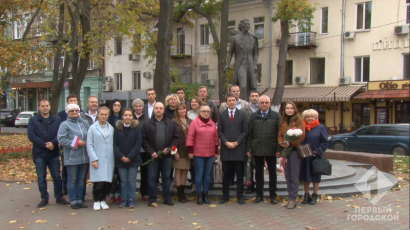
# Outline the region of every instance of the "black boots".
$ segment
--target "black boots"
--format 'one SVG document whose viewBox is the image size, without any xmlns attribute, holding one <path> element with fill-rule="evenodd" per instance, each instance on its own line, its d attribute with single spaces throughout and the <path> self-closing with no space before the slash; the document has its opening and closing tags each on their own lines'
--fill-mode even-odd
<svg viewBox="0 0 410 230">
<path fill-rule="evenodd" d="M 219 204 L 223 204 L 224 203 L 229 202 L 229 195 L 223 195 L 223 197 L 219 202 Z"/>
<path fill-rule="evenodd" d="M 177 186 L 178 196 L 179 202 L 182 203 L 186 203 L 187 201 L 185 197 L 184 191 L 184 187 L 182 184 L 181 186 Z"/>
<path fill-rule="evenodd" d="M 210 200 L 208 198 L 208 192 L 204 193 L 203 194 L 203 202 L 207 204 L 211 204 Z"/>
<path fill-rule="evenodd" d="M 197 193 L 197 203 L 198 205 L 202 205 L 203 204 L 203 200 L 201 199 L 203 199 L 203 195 L 202 192 L 201 193 Z"/>
<path fill-rule="evenodd" d="M 303 200 L 301 203 L 304 204 L 308 204 L 310 201 L 310 197 L 309 193 L 304 193 Z"/>
<path fill-rule="evenodd" d="M 317 197 L 318 199 L 317 194 L 313 193 L 309 203 L 311 205 L 315 205 L 317 201 Z"/>
</svg>

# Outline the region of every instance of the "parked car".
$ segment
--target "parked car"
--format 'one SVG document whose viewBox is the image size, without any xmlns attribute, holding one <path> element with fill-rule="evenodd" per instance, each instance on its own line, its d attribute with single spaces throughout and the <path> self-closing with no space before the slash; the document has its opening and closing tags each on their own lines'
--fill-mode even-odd
<svg viewBox="0 0 410 230">
<path fill-rule="evenodd" d="M 30 118 L 33 116 L 37 115 L 37 112 L 33 111 L 26 111 L 19 113 L 15 120 L 15 127 L 18 128 L 21 126 L 27 126 Z"/>
<path fill-rule="evenodd" d="M 14 109 L 4 108 L 0 110 L 1 118 L 1 124 L 5 124 L 7 125 L 14 126 L 15 122 L 15 120 L 20 111 L 18 109 Z"/>
<path fill-rule="evenodd" d="M 350 133 L 340 134 L 334 135 L 329 137 L 329 148 L 336 150 L 365 152 L 384 153 L 393 154 L 394 152 L 398 155 L 409 155 L 409 144 L 410 128 L 409 124 L 379 124 L 375 125 L 370 125 L 356 130 Z"/>
</svg>

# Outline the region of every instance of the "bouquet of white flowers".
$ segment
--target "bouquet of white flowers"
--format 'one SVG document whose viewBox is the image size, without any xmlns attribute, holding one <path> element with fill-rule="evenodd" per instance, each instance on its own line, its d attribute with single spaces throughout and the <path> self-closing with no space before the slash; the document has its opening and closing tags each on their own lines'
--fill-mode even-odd
<svg viewBox="0 0 410 230">
<path fill-rule="evenodd" d="M 303 133 L 303 131 L 302 130 L 295 127 L 293 128 L 288 130 L 285 135 L 284 137 L 285 141 L 291 142 L 297 140 Z M 282 157 L 285 158 L 293 147 L 292 146 L 288 146 L 290 147 L 284 148 L 284 149 Z"/>
</svg>

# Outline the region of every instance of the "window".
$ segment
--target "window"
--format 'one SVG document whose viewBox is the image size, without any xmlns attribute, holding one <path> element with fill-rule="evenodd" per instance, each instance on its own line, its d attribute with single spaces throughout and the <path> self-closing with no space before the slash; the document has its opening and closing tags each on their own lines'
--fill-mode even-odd
<svg viewBox="0 0 410 230">
<path fill-rule="evenodd" d="M 177 53 L 180 54 L 185 54 L 185 38 L 184 29 L 182 28 L 177 28 Z"/>
<path fill-rule="evenodd" d="M 116 89 L 120 91 L 121 89 L 122 91 L 122 73 L 117 73 L 116 75 L 115 73 L 116 88 Z"/>
<path fill-rule="evenodd" d="M 233 33 L 233 32 L 235 29 L 236 22 L 234 21 L 228 21 L 228 43 L 230 42 L 231 38 L 231 36 L 235 35 Z"/>
<path fill-rule="evenodd" d="M 133 72 L 133 90 L 140 90 L 141 88 L 141 73 L 139 72 Z"/>
<path fill-rule="evenodd" d="M 323 58 L 318 58 L 316 59 L 311 59 L 310 62 L 310 83 L 313 84 L 324 84 L 325 80 L 325 59 Z"/>
<path fill-rule="evenodd" d="M 115 38 L 114 42 L 115 44 L 115 54 L 117 55 L 121 55 L 122 53 L 122 39 L 120 38 Z"/>
<path fill-rule="evenodd" d="M 258 18 L 254 18 L 254 28 L 255 36 L 259 39 L 264 39 L 264 17 L 256 17 Z"/>
<path fill-rule="evenodd" d="M 200 78 L 200 82 L 202 83 L 206 83 L 206 81 L 208 78 L 208 66 L 199 66 Z"/>
<path fill-rule="evenodd" d="M 22 29 L 23 29 L 20 21 L 15 21 L 14 24 L 14 39 L 20 39 L 22 36 L 22 32 L 23 34 Z"/>
<path fill-rule="evenodd" d="M 369 29 L 371 28 L 371 16 L 372 2 L 363 2 L 365 3 L 360 3 L 356 5 L 356 30 L 360 30 Z"/>
<path fill-rule="evenodd" d="M 377 127 L 376 126 L 372 126 L 370 127 L 366 127 L 356 132 L 357 135 L 374 135 L 376 131 Z"/>
<path fill-rule="evenodd" d="M 325 123 L 325 113 L 326 109 L 325 108 L 325 104 L 312 104 L 311 103 L 310 108 L 316 110 L 318 113 L 319 114 L 318 119 L 320 124 L 324 125 Z"/>
<path fill-rule="evenodd" d="M 287 61 L 286 62 L 286 78 L 285 85 L 292 85 L 293 83 L 293 60 L 289 60 Z"/>
<path fill-rule="evenodd" d="M 396 131 L 397 131 L 394 127 L 390 126 L 380 126 L 378 130 L 376 135 L 391 136 L 395 136 Z"/>
<path fill-rule="evenodd" d="M 409 24 L 410 24 L 410 0 L 406 0 L 406 23 Z"/>
<path fill-rule="evenodd" d="M 262 79 L 262 64 L 257 64 L 257 77 L 256 75 L 257 84 L 260 84 Z"/>
<path fill-rule="evenodd" d="M 395 123 L 410 123 L 410 102 L 406 101 L 402 102 L 397 101 L 396 103 L 395 101 Z"/>
<path fill-rule="evenodd" d="M 323 7 L 321 10 L 321 33 L 324 34 L 328 33 L 328 7 Z"/>
<path fill-rule="evenodd" d="M 370 69 L 370 57 L 355 57 L 355 82 L 367 82 L 369 81 Z"/>
<path fill-rule="evenodd" d="M 410 55 L 409 53 L 407 54 L 403 54 L 403 77 L 401 78 L 406 79 L 410 79 Z"/>
<path fill-rule="evenodd" d="M 202 46 L 209 45 L 209 26 L 206 24 L 202 25 L 200 25 L 200 45 Z"/>
<path fill-rule="evenodd" d="M 87 70 L 92 70 L 94 67 L 94 63 L 95 65 L 94 60 L 94 51 L 91 51 L 90 53 L 89 60 L 87 68 Z"/>
<path fill-rule="evenodd" d="M 370 123 L 370 105 L 368 104 L 353 104 L 353 109 L 352 120 L 354 123 L 355 127 L 359 128 L 360 127 L 363 125 L 369 125 Z"/>
</svg>

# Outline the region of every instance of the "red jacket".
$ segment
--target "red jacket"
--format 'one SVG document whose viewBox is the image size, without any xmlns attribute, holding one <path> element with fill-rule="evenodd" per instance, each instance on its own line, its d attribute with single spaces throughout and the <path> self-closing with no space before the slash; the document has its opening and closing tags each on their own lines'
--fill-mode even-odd
<svg viewBox="0 0 410 230">
<path fill-rule="evenodd" d="M 199 116 L 192 121 L 189 127 L 186 140 L 186 146 L 194 146 L 194 156 L 201 157 L 209 157 L 213 156 L 217 154 L 216 150 L 219 143 L 218 135 L 215 123 L 211 120 L 206 124 L 200 120 Z"/>
</svg>

